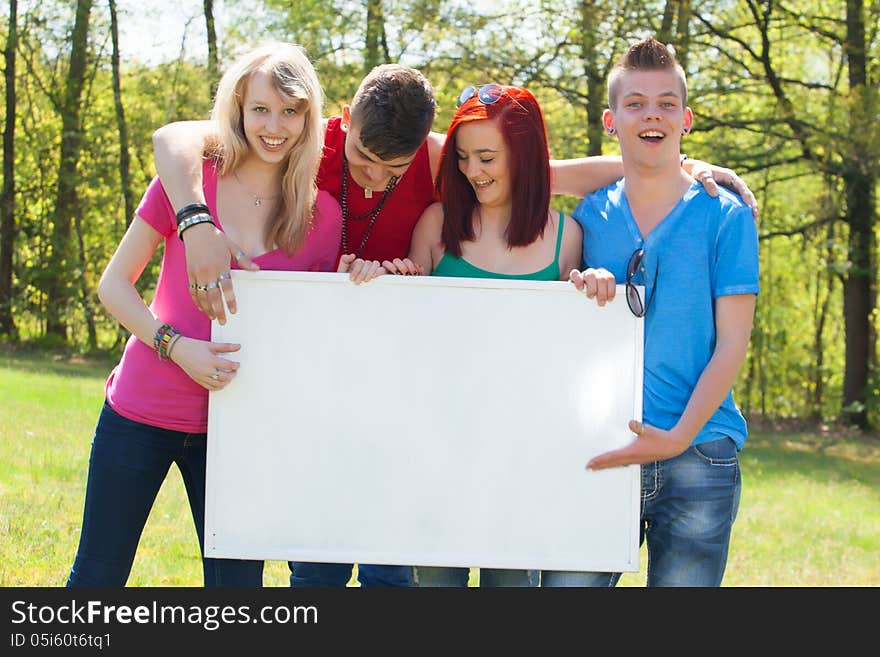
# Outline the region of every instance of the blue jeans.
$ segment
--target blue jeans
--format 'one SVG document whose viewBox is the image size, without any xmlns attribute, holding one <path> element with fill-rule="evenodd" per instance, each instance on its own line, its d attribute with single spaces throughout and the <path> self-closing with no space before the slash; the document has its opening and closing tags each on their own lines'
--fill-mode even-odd
<svg viewBox="0 0 880 657">
<path fill-rule="evenodd" d="M 99 418 L 91 448 L 81 536 L 75 560 L 67 581 L 68 587 L 123 587 L 128 579 L 140 537 L 155 499 L 172 463 L 176 463 L 183 478 L 202 553 L 204 549 L 203 539 L 206 471 L 206 433 L 194 434 L 158 428 L 127 419 L 117 413 L 106 402 Z M 204 586 L 262 586 L 263 562 L 225 559 L 203 559 Z"/>
<path fill-rule="evenodd" d="M 318 588 L 345 587 L 351 577 L 353 564 L 298 562 L 288 562 L 291 571 L 290 580 L 290 586 L 297 588 Z M 376 565 L 359 564 L 358 573 L 358 580 L 363 588 L 392 587 L 412 587 L 412 568 L 408 566 Z"/>
<path fill-rule="evenodd" d="M 641 514 L 640 543 L 647 540 L 648 554 L 647 585 L 651 587 L 717 587 L 721 584 L 726 566 L 731 529 L 737 514 L 741 491 L 741 479 L 736 446 L 732 440 L 726 438 L 692 446 L 680 455 L 667 460 L 646 464 L 641 467 Z M 542 575 L 542 587 L 557 587 L 616 586 L 621 573 L 544 571 Z"/>
<path fill-rule="evenodd" d="M 460 567 L 440 567 L 414 566 L 413 571 L 414 584 L 419 587 L 468 587 L 469 569 Z M 537 587 L 539 572 L 534 570 L 525 570 L 482 568 L 479 571 L 479 584 L 480 588 L 489 587 Z"/>
</svg>

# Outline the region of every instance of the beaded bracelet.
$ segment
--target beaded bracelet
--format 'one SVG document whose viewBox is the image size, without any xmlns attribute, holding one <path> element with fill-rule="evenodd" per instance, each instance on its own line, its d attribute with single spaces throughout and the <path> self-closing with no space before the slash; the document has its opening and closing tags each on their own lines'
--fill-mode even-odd
<svg viewBox="0 0 880 657">
<path fill-rule="evenodd" d="M 183 220 L 178 226 L 177 230 L 179 238 L 183 241 L 183 233 L 188 229 L 198 224 L 205 223 L 210 223 L 216 227 L 216 226 L 210 214 L 204 213 L 200 213 L 191 216 Z"/>
<path fill-rule="evenodd" d="M 171 329 L 163 335 L 158 352 L 159 361 L 164 361 L 169 360 L 169 347 L 175 335 L 180 335 L 175 329 Z"/>
<path fill-rule="evenodd" d="M 209 207 L 202 203 L 192 203 L 180 208 L 176 213 L 176 223 L 178 226 L 187 218 L 196 214 L 210 213 Z"/>
<path fill-rule="evenodd" d="M 153 339 L 153 345 L 158 357 L 159 361 L 164 361 L 168 360 L 169 354 L 169 346 L 175 336 L 180 335 L 179 332 L 168 324 L 163 324 L 157 330 Z"/>
<path fill-rule="evenodd" d="M 156 331 L 153 337 L 153 345 L 154 351 L 158 351 L 160 342 L 165 331 L 172 328 L 170 325 L 163 323 Z"/>
</svg>

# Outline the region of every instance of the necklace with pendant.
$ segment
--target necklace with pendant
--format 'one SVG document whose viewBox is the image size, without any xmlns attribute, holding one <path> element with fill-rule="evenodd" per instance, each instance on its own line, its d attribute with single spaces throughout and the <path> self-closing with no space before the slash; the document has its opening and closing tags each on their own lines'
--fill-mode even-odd
<svg viewBox="0 0 880 657">
<path fill-rule="evenodd" d="M 357 221 L 369 219 L 369 223 L 366 229 L 360 244 L 355 253 L 359 257 L 365 246 L 372 230 L 386 201 L 397 184 L 399 177 L 395 176 L 390 179 L 381 198 L 373 209 L 362 215 L 353 217 L 349 217 L 347 186 L 347 181 L 349 174 L 347 161 L 343 153 L 342 162 L 341 199 L 342 212 L 341 241 L 343 254 L 349 254 L 347 236 L 347 226 L 349 219 Z M 372 191 L 369 187 L 364 189 L 366 198 L 372 198 Z"/>
<path fill-rule="evenodd" d="M 239 177 L 237 172 L 233 170 L 233 175 L 239 184 L 246 193 L 253 197 L 254 207 L 261 207 L 263 201 L 271 201 L 278 198 L 279 194 L 271 196 L 261 196 L 253 193 L 246 187 Z"/>
</svg>

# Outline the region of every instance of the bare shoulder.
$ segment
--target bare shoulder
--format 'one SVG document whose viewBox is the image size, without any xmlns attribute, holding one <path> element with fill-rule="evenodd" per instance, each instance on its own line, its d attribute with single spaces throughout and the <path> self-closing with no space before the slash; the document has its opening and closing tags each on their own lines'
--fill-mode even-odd
<svg viewBox="0 0 880 657">
<path fill-rule="evenodd" d="M 582 236 L 582 229 L 579 223 L 570 215 L 563 215 L 564 225 L 564 234 L 567 235 L 570 233 L 578 236 Z"/>
<path fill-rule="evenodd" d="M 426 140 L 430 152 L 435 152 L 438 158 L 442 148 L 445 143 L 446 138 L 446 134 L 430 131 Z"/>
<path fill-rule="evenodd" d="M 422 214 L 413 233 L 410 248 L 410 258 L 422 266 L 426 274 L 430 274 L 442 256 L 444 250 L 441 239 L 444 213 L 442 203 L 436 202 L 427 207 Z"/>
<path fill-rule="evenodd" d="M 440 243 L 444 218 L 444 212 L 442 203 L 436 202 L 428 206 L 423 212 L 414 230 L 413 237 L 413 242 L 429 245 L 433 248 L 436 244 Z"/>
<path fill-rule="evenodd" d="M 580 269 L 583 246 L 583 232 L 580 224 L 569 215 L 562 215 L 563 227 L 562 242 L 560 250 L 560 273 L 563 280 L 567 279 L 568 273 L 573 269 Z"/>
<path fill-rule="evenodd" d="M 582 240 L 582 229 L 580 225 L 572 216 L 565 214 L 558 210 L 551 208 L 550 211 L 552 222 L 553 235 L 555 236 L 559 228 L 558 222 L 561 217 L 563 224 L 562 230 L 563 232 L 563 242 L 572 239 Z"/>
<path fill-rule="evenodd" d="M 443 205 L 439 202 L 434 202 L 425 209 L 422 214 L 417 225 L 417 230 L 426 233 L 435 233 L 439 235 L 441 231 L 444 217 Z"/>
<path fill-rule="evenodd" d="M 439 162 L 443 146 L 445 144 L 446 136 L 445 134 L 434 132 L 429 132 L 426 142 L 428 149 L 429 160 L 432 178 L 436 179 L 437 173 L 439 169 Z"/>
</svg>

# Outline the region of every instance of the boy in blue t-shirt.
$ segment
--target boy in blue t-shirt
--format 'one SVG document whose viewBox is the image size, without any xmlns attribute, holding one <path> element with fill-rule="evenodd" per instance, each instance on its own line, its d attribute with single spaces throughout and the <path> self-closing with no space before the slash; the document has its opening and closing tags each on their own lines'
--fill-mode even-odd
<svg viewBox="0 0 880 657">
<path fill-rule="evenodd" d="M 746 422 L 732 399 L 731 388 L 744 361 L 750 336 L 758 286 L 758 239 L 751 211 L 737 196 L 724 190 L 714 199 L 680 167 L 680 140 L 691 128 L 694 116 L 688 107 L 685 74 L 670 50 L 652 38 L 634 44 L 613 67 L 608 79 L 609 107 L 602 116 L 605 130 L 619 139 L 625 178 L 585 198 L 572 216 L 583 226 L 585 272 L 571 271 L 572 283 L 602 304 L 614 296 L 615 282 L 644 284 L 644 296 L 627 284 L 627 301 L 634 313 L 645 316 L 643 423 L 631 421 L 629 427 L 638 437 L 626 447 L 596 456 L 586 466 L 591 470 L 642 463 L 641 539 L 648 541 L 648 586 L 720 586 L 725 569 L 731 529 L 742 489 L 737 455 L 747 437 Z M 615 585 L 620 573 L 584 573 L 544 571 L 543 586 Z"/>
</svg>

